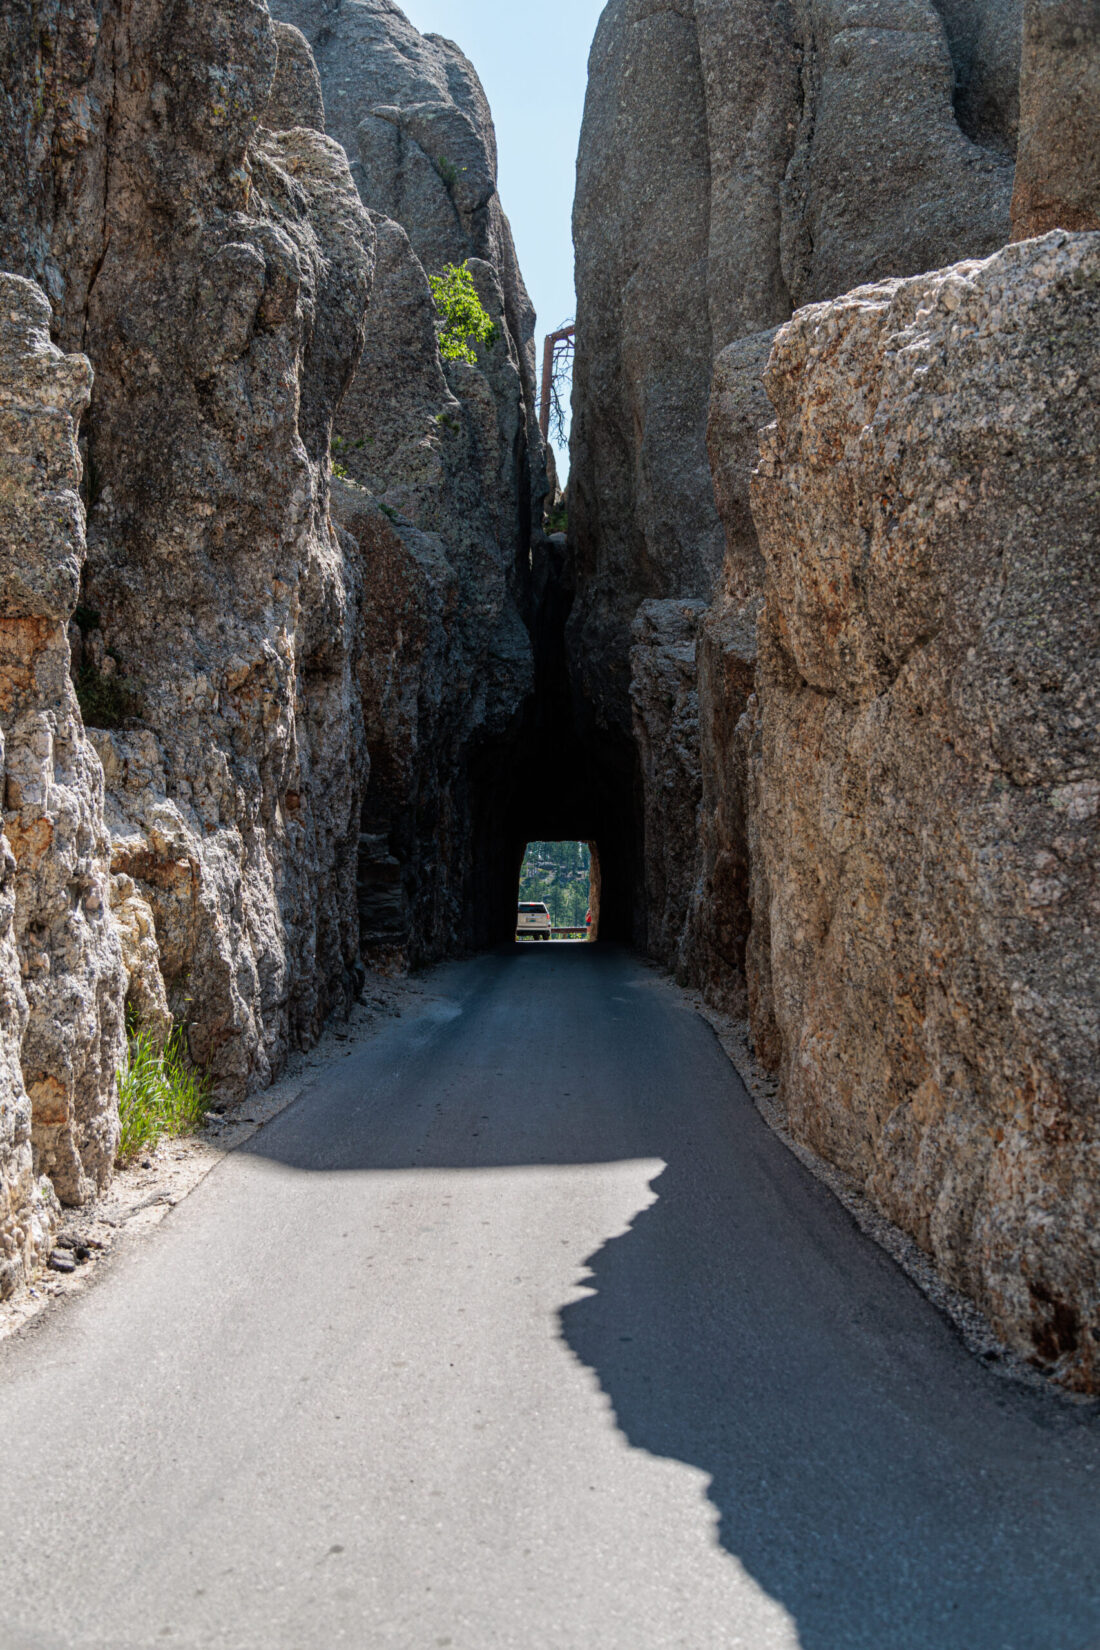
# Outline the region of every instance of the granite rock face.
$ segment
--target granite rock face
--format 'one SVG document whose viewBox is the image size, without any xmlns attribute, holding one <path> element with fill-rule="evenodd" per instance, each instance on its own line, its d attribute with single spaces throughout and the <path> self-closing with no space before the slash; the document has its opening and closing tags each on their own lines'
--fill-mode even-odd
<svg viewBox="0 0 1100 1650">
<path fill-rule="evenodd" d="M 691 852 L 702 789 L 696 659 L 698 629 L 707 608 L 702 600 L 644 601 L 633 620 L 630 687 L 644 808 L 645 874 L 648 909 L 648 943 L 653 953 L 665 959 L 680 977 L 691 977 L 689 917 L 692 903 L 696 856 Z"/>
<path fill-rule="evenodd" d="M 1013 239 L 1021 239 L 1042 234 L 1055 227 L 1071 230 L 1100 230 L 1100 7 L 1095 0 L 1027 0 L 1024 16 L 1019 157 L 1012 206 Z"/>
<path fill-rule="evenodd" d="M 703 985 L 710 999 L 727 1011 L 742 1013 L 746 1002 L 745 955 L 752 924 L 749 785 L 755 709 L 756 622 L 762 602 L 764 568 L 750 506 L 749 482 L 758 454 L 758 433 L 773 417 L 762 378 L 777 333 L 770 329 L 747 336 L 722 351 L 715 364 L 708 420 L 707 437 L 715 500 L 725 529 L 726 551 L 721 577 L 699 627 L 697 647 L 700 771 L 700 800 L 693 837 L 680 849 L 695 873 L 681 964 L 688 976 Z"/>
<path fill-rule="evenodd" d="M 534 409 L 533 317 L 495 185 L 495 135 L 480 83 L 457 47 L 419 37 L 393 5 L 286 7 L 276 22 L 261 0 L 199 0 L 184 6 L 8 8 L 0 22 L 0 267 L 15 270 L 4 393 L 14 395 L 13 491 L 6 499 L 0 683 L 4 737 L 4 1107 L 0 1146 L 12 1276 L 33 1266 L 50 1213 L 34 1174 L 45 1170 L 64 1200 L 79 1201 L 109 1173 L 117 1132 L 116 1088 L 125 1008 L 159 1039 L 184 1022 L 192 1056 L 230 1099 L 264 1084 L 357 990 L 361 952 L 402 962 L 438 955 L 480 938 L 471 890 L 499 845 L 484 823 L 531 688 L 530 585 L 545 479 Z M 467 261 L 498 334 L 473 365 L 442 366 L 425 266 Z M 54 384 L 51 415 L 22 406 L 37 373 Z M 30 451 L 48 458 L 46 493 L 26 484 Z"/>
<path fill-rule="evenodd" d="M 575 214 L 579 300 L 570 512 L 576 597 L 567 635 L 581 741 L 620 751 L 616 783 L 631 764 L 644 837 L 635 859 L 637 939 L 726 1010 L 748 1016 L 757 1057 L 778 1074 L 792 1132 L 845 1171 L 886 1214 L 916 1238 L 1017 1349 L 1071 1388 L 1094 1391 L 1098 1383 L 1096 835 L 1097 295 L 1097 236 L 1035 233 L 1096 227 L 1095 6 L 1010 0 L 611 0 L 593 46 Z"/>
<path fill-rule="evenodd" d="M 7 940 L 18 960 L 26 1017 L 16 1044 L 22 1071 L 3 1104 L 14 1109 L 12 1149 L 24 1146 L 21 1092 L 30 1098 L 35 1171 L 47 1173 L 62 1201 L 77 1205 L 105 1183 L 111 1171 L 117 1139 L 116 1071 L 122 1059 L 125 974 L 109 908 L 110 848 L 104 818 L 103 772 L 82 724 L 70 671 L 68 624 L 78 600 L 85 545 L 76 427 L 89 399 L 92 373 L 85 357 L 61 353 L 49 340 L 50 306 L 41 290 L 21 277 L 2 275 L 0 279 L 0 422 L 3 428 L 0 492 L 0 720 L 5 746 L 2 812 L 7 866 L 6 893 L 11 902 Z M 15 1173 L 26 1189 L 25 1165 Z M 14 1025 L 22 1019 L 13 995 Z"/>
<path fill-rule="evenodd" d="M 754 902 L 768 911 L 770 977 L 759 982 L 758 1041 L 777 1042 L 791 1130 L 855 1177 L 889 1216 L 920 1240 L 950 1279 L 984 1305 L 1002 1334 L 1070 1387 L 1096 1386 L 1100 1311 L 1097 1071 L 1100 1067 L 1100 811 L 1097 566 L 1100 333 L 1100 236 L 1055 234 L 913 280 L 875 285 L 801 312 L 779 335 L 765 381 L 777 412 L 754 484 L 754 508 L 768 573 L 758 678 L 761 730 Z"/>
<path fill-rule="evenodd" d="M 313 1040 L 324 1018 L 353 988 L 357 941 L 351 881 L 364 772 L 354 681 L 356 575 L 329 519 L 326 495 L 330 422 L 362 341 L 374 239 L 338 146 L 300 126 L 280 134 L 261 127 L 246 152 L 251 175 L 247 213 L 210 202 L 208 222 L 179 224 L 176 243 L 150 259 L 145 225 L 117 227 L 95 289 L 88 339 L 98 373 L 90 448 L 99 490 L 91 513 L 85 599 L 98 621 L 86 644 L 111 650 L 134 695 L 136 714 L 96 734 L 107 777 L 116 871 L 131 877 L 154 911 L 169 1003 L 189 1021 L 192 1053 L 230 1094 L 269 1082 L 291 1046 Z M 144 317 L 137 351 L 128 319 L 137 312 Z M 267 76 L 254 86 L 254 104 L 266 103 Z"/>
<path fill-rule="evenodd" d="M 214 0 L 185 9 L 78 7 L 37 19 L 9 10 L 4 23 L 19 74 L 5 89 L 2 157 L 8 192 L 0 260 L 41 281 L 52 299 L 54 336 L 79 342 L 95 366 L 94 394 L 82 428 L 89 541 L 83 571 L 76 557 L 36 671 L 76 730 L 64 749 L 78 791 L 100 786 L 99 837 L 74 872 L 55 841 L 43 849 L 54 880 L 79 881 L 109 932 L 117 988 L 110 1040 L 61 1003 L 56 965 L 48 1001 L 72 1046 L 73 1085 L 100 1130 L 92 1181 L 110 1168 L 122 996 L 161 1033 L 168 1009 L 188 1026 L 191 1053 L 230 1097 L 270 1080 L 291 1045 L 314 1037 L 326 1013 L 349 997 L 358 965 L 354 880 L 358 819 L 366 773 L 355 672 L 358 571 L 328 517 L 330 422 L 363 341 L 375 239 L 339 146 L 300 122 L 313 106 L 306 44 L 284 30 L 282 71 L 275 29 L 263 4 Z M 21 1056 L 34 1104 L 36 1151 L 64 1198 L 80 1196 L 84 1181 L 62 1166 L 64 1098 L 36 1090 L 34 993 Z M 67 1070 L 51 1047 L 40 1062 L 55 1086 Z M 89 738 L 85 739 L 69 677 L 69 644 Z M 295 122 L 283 132 L 261 124 L 278 116 Z M 9 812 L 15 757 L 8 737 Z"/>
<path fill-rule="evenodd" d="M 633 620 L 642 602 L 710 598 L 731 581 L 721 572 L 727 543 L 709 480 L 707 426 L 714 362 L 728 345 L 767 333 L 801 305 L 868 280 L 909 273 L 996 248 L 1008 238 L 1018 69 L 1013 0 L 981 0 L 940 7 L 924 0 L 707 0 L 654 6 L 641 0 L 612 0 L 603 13 L 592 49 L 575 210 L 578 307 L 570 513 L 577 592 L 569 633 L 571 668 L 590 738 L 601 733 L 634 748 L 630 662 L 641 663 Z M 645 897 L 654 936 L 681 932 L 685 913 L 662 913 L 655 886 Z M 722 597 L 740 649 L 748 648 L 754 587 L 744 594 L 739 618 Z M 722 504 L 746 519 L 747 471 L 726 483 Z M 759 382 L 741 374 L 746 411 L 760 405 Z M 713 956 L 730 953 L 729 939 L 710 933 L 699 944 Z M 705 926 L 706 897 L 694 901 Z M 713 879 L 713 860 L 699 874 Z"/>
<path fill-rule="evenodd" d="M 20 1051 L 29 1012 L 21 983 L 19 958 L 14 939 L 15 861 L 6 837 L 0 832 L 0 1300 L 8 1296 L 35 1271 L 45 1258 L 52 1225 L 51 1212 L 34 1177 L 31 1137 L 31 1106 L 22 1078 Z M 4 778 L 3 733 L 0 729 L 0 784 Z"/>
<path fill-rule="evenodd" d="M 320 76 L 309 45 L 301 31 L 290 24 L 276 21 L 274 27 L 276 46 L 276 70 L 263 117 L 263 125 L 276 131 L 301 127 L 320 132 L 325 131 L 325 113 Z"/>
<path fill-rule="evenodd" d="M 402 225 L 421 264 L 431 273 L 474 257 L 492 266 L 501 287 L 506 330 L 521 373 L 529 448 L 536 473 L 542 455 L 537 420 L 534 312 L 518 266 L 511 231 L 497 191 L 497 146 L 491 112 L 475 68 L 454 43 L 437 35 L 422 36 L 389 0 L 274 0 L 273 14 L 301 30 L 313 48 L 324 90 L 328 133 L 346 149 L 364 205 Z"/>
<path fill-rule="evenodd" d="M 276 0 L 277 15 L 305 32 L 317 56 L 329 133 L 347 147 L 356 184 L 377 232 L 377 261 L 371 323 L 359 366 L 338 414 L 334 448 L 345 485 L 337 490 L 336 516 L 358 545 L 362 569 L 363 656 L 360 682 L 373 778 L 365 803 L 359 852 L 358 897 L 365 952 L 377 960 L 423 962 L 486 938 L 485 902 L 470 893 L 493 859 L 511 851 L 496 826 L 514 784 L 519 726 L 533 683 L 531 572 L 547 485 L 535 394 L 534 319 L 496 187 L 496 140 L 488 105 L 473 67 L 452 42 L 420 35 L 388 0 L 333 7 L 322 0 Z M 477 348 L 477 365 L 441 360 L 428 276 L 464 262 L 497 329 L 495 342 Z"/>
</svg>

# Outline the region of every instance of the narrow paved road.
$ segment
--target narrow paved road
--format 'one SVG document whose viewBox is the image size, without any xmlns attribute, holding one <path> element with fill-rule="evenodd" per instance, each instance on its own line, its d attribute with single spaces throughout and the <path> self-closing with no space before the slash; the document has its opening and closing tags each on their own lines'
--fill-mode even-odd
<svg viewBox="0 0 1100 1650">
<path fill-rule="evenodd" d="M 525 947 L 437 971 L 427 1013 L 393 1023 L 235 1155 L 83 1298 L 0 1350 L 0 1642 L 5 1650 L 147 1650 L 163 1644 L 258 1650 L 726 1650 L 1093 1650 L 1100 1645 L 1100 1435 L 1096 1414 L 1007 1386 L 967 1356 L 935 1312 L 764 1127 L 708 1029 L 652 971 L 615 949 Z"/>
</svg>

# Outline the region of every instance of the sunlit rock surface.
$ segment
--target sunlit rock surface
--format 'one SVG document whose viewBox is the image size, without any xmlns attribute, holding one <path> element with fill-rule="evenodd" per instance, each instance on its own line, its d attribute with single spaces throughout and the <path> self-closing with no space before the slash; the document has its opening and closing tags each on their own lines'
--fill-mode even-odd
<svg viewBox="0 0 1100 1650">
<path fill-rule="evenodd" d="M 211 3 L 171 19 L 160 7 L 102 13 L 80 6 L 33 29 L 22 13 L 8 21 L 8 45 L 27 72 L 10 94 L 0 150 L 8 183 L 0 258 L 46 287 L 55 338 L 80 343 L 96 371 L 92 400 L 81 430 L 89 544 L 84 568 L 75 559 L 50 676 L 57 723 L 67 694 L 76 729 L 62 749 L 104 783 L 113 883 L 92 864 L 78 872 L 112 941 L 114 1022 L 96 1082 L 73 1055 L 73 1115 L 113 1090 L 121 1052 L 121 991 L 163 1027 L 167 1008 L 187 1027 L 192 1054 L 228 1095 L 268 1082 L 292 1044 L 313 1038 L 328 1010 L 349 998 L 358 965 L 354 885 L 358 816 L 365 776 L 353 666 L 356 577 L 328 517 L 326 486 L 331 419 L 363 339 L 375 238 L 339 147 L 319 133 L 263 126 L 277 62 L 275 30 L 263 5 Z M 22 1050 L 23 1076 L 54 1142 L 36 1127 L 38 1157 L 65 1197 L 83 1190 L 61 1163 L 63 1096 L 47 1113 L 38 1105 L 34 1007 Z M 57 977 L 48 996 L 58 1035 L 95 1047 Z M 104 1109 L 93 1180 L 108 1173 L 114 1146 L 109 1106 Z M 73 881 L 58 839 L 41 849 L 50 875 Z M 90 740 L 84 738 L 68 673 L 70 642 Z M 132 974 L 125 976 L 110 900 L 117 902 Z M 80 964 L 103 1017 L 108 996 Z M 50 1080 L 69 1081 L 51 1048 Z"/>
<path fill-rule="evenodd" d="M 77 605 L 85 548 L 76 429 L 92 388 L 88 360 L 61 352 L 49 341 L 50 306 L 41 290 L 21 277 L 0 275 L 0 413 L 4 434 L 0 473 L 0 715 L 4 738 L 3 829 L 15 863 L 7 888 L 15 903 L 11 928 L 28 1013 L 20 1042 L 21 1080 L 3 1100 L 14 1115 L 12 1147 L 23 1144 L 22 1088 L 28 1096 L 36 1169 L 48 1173 L 63 1202 L 83 1203 L 109 1177 L 118 1135 L 116 1069 L 121 1060 L 125 979 L 109 907 L 110 849 L 104 822 L 103 770 L 83 728 L 70 671 L 68 623 Z"/>
<path fill-rule="evenodd" d="M 982 1305 L 1009 1340 L 1073 1387 L 1095 1384 L 1100 1283 L 1097 1074 L 1100 1064 L 1100 793 L 1097 566 L 1100 333 L 1100 235 L 1052 235 L 922 277 L 860 289 L 833 303 L 806 308 L 779 334 L 765 380 L 778 414 L 754 482 L 754 510 L 768 574 L 758 679 L 761 731 L 754 909 L 767 908 L 770 944 L 757 1012 L 757 1041 L 779 1046 L 783 1093 L 793 1132 L 850 1173 Z"/>
</svg>

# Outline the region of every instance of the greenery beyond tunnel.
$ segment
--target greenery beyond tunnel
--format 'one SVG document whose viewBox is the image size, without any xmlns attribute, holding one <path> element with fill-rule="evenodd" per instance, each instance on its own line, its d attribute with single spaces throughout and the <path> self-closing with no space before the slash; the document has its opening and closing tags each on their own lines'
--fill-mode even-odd
<svg viewBox="0 0 1100 1650">
<path fill-rule="evenodd" d="M 590 904 L 591 851 L 588 844 L 580 841 L 530 841 L 527 846 L 520 874 L 519 897 L 520 902 L 540 902 L 546 905 L 554 927 L 584 927 Z"/>
</svg>

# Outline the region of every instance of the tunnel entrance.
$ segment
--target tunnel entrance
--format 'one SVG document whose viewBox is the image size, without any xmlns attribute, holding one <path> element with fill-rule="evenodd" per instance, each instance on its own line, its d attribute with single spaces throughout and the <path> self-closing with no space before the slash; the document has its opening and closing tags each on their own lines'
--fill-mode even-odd
<svg viewBox="0 0 1100 1650">
<path fill-rule="evenodd" d="M 574 840 L 561 841 L 537 839 L 527 842 L 519 873 L 517 899 L 516 941 L 524 943 L 546 940 L 573 942 L 596 938 L 598 930 L 599 858 L 596 843 Z"/>
<path fill-rule="evenodd" d="M 528 845 L 535 841 L 584 843 L 590 848 L 593 912 L 599 912 L 599 938 L 645 947 L 641 777 L 636 746 L 630 735 L 597 722 L 580 686 L 570 676 L 564 633 L 573 599 L 573 583 L 565 543 L 551 538 L 536 547 L 527 620 L 534 653 L 534 689 L 514 722 L 472 754 L 468 768 L 474 852 L 464 906 L 471 916 L 470 939 L 474 949 L 510 942 L 515 934 L 518 880 Z"/>
</svg>

